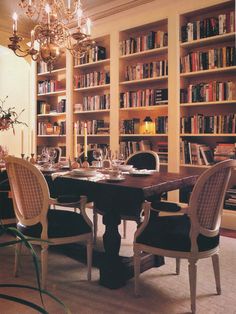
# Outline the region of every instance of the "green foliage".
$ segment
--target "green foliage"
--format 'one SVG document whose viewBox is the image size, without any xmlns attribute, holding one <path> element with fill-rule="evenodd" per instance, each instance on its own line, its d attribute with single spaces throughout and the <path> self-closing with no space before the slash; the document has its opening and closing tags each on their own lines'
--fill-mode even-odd
<svg viewBox="0 0 236 314">
<path fill-rule="evenodd" d="M 42 306 L 33 303 L 27 300 L 4 294 L 0 294 L 0 299 L 4 299 L 12 302 L 16 302 L 24 305 L 38 311 L 38 313 L 49 314 L 45 308 L 43 299 L 43 295 L 46 295 L 55 301 L 59 304 L 64 308 L 64 313 L 71 314 L 70 310 L 66 306 L 62 301 L 46 290 L 42 290 L 40 282 L 40 275 L 39 262 L 38 257 L 30 241 L 35 241 L 35 238 L 27 238 L 19 231 L 13 227 L 6 227 L 0 224 L 0 237 L 6 234 L 11 235 L 16 239 L 7 241 L 3 242 L 0 242 L 0 248 L 1 248 L 17 244 L 18 243 L 22 243 L 30 252 L 32 256 L 35 270 L 36 277 L 37 287 L 27 286 L 29 285 L 11 284 L 0 284 L 0 288 L 20 288 L 38 291 L 40 295 Z"/>
</svg>

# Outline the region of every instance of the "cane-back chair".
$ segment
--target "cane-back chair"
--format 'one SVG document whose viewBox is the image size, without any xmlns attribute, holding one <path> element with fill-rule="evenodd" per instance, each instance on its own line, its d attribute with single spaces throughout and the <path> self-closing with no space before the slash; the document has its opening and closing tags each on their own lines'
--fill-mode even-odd
<svg viewBox="0 0 236 314">
<path fill-rule="evenodd" d="M 191 306 L 192 312 L 195 313 L 196 307 L 196 287 L 197 261 L 203 258 L 212 257 L 217 293 L 221 293 L 219 261 L 219 229 L 221 221 L 222 211 L 225 194 L 231 174 L 232 169 L 236 167 L 236 160 L 227 160 L 219 163 L 206 170 L 198 179 L 191 194 L 188 207 L 184 209 L 185 215 L 162 216 L 156 215 L 151 206 L 147 201 L 144 205 L 144 221 L 137 230 L 134 237 L 134 254 L 135 276 L 135 294 L 139 294 L 140 256 L 142 251 L 143 252 L 180 259 L 184 258 L 189 260 L 189 276 L 190 284 Z"/>
<path fill-rule="evenodd" d="M 37 239 L 32 243 L 41 245 L 42 287 L 45 287 L 46 282 L 48 258 L 48 247 L 51 245 L 56 245 L 73 243 L 81 241 L 86 242 L 87 248 L 88 281 L 91 279 L 92 247 L 92 224 L 85 212 L 86 197 L 81 195 L 80 204 L 80 214 L 66 210 L 50 210 L 50 205 L 54 204 L 55 200 L 50 198 L 48 186 L 42 173 L 33 165 L 27 161 L 14 157 L 10 156 L 6 158 L 6 166 L 12 194 L 15 214 L 18 220 L 17 228 L 21 233 L 27 237 L 33 237 Z M 21 244 L 17 244 L 15 258 L 15 275 L 17 275 L 18 267 L 18 257 L 20 253 Z"/>
</svg>

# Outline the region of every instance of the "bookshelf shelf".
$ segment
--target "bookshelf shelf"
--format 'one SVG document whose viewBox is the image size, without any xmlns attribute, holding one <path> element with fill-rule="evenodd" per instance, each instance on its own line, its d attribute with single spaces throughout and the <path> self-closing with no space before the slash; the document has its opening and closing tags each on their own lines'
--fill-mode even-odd
<svg viewBox="0 0 236 314">
<path fill-rule="evenodd" d="M 39 137 L 46 138 L 56 138 L 61 137 L 62 138 L 67 136 L 65 134 L 59 135 L 53 134 L 51 135 L 37 135 L 37 137 L 41 138 Z"/>
<path fill-rule="evenodd" d="M 120 107 L 120 111 L 128 112 L 129 111 L 142 111 L 155 110 L 153 111 L 159 110 L 168 109 L 168 104 L 160 104 L 162 105 L 148 106 L 133 107 L 121 108 Z"/>
<path fill-rule="evenodd" d="M 61 112 L 63 113 L 55 113 L 43 114 L 39 114 L 36 116 L 41 117 L 48 117 L 48 118 L 52 117 L 56 117 L 65 116 L 66 114 L 66 112 Z"/>
<path fill-rule="evenodd" d="M 180 77 L 192 77 L 197 76 L 208 75 L 215 74 L 228 73 L 236 71 L 236 66 L 230 66 L 228 67 L 220 68 L 205 70 L 198 71 L 192 72 L 182 73 L 181 72 Z"/>
<path fill-rule="evenodd" d="M 185 134 L 180 134 L 181 137 L 236 137 L 236 134 L 230 134 L 228 133 L 222 134 L 223 133 L 219 134 L 214 134 L 210 133 L 204 134 L 197 134 L 183 133 Z"/>
<path fill-rule="evenodd" d="M 74 88 L 74 89 L 75 92 L 79 91 L 77 92 L 88 91 L 103 89 L 107 89 L 110 88 L 110 84 L 102 84 L 104 85 L 99 85 L 87 87 L 79 88 Z"/>
<path fill-rule="evenodd" d="M 91 137 L 108 137 L 111 135 L 109 134 L 89 134 L 86 136 Z M 80 134 L 78 135 L 76 136 L 78 137 L 83 137 L 85 136 Z"/>
<path fill-rule="evenodd" d="M 180 47 L 183 48 L 194 48 L 201 47 L 205 45 L 222 43 L 223 42 L 234 40 L 236 33 L 234 32 L 230 32 L 232 33 L 221 34 L 223 35 L 218 35 L 210 37 L 200 39 L 189 42 L 180 43 Z"/>
<path fill-rule="evenodd" d="M 66 71 L 66 70 L 65 66 L 64 68 L 61 68 L 53 70 L 50 72 L 49 71 L 40 73 L 37 74 L 38 77 L 45 76 L 49 77 L 54 76 L 57 74 L 62 73 Z"/>
<path fill-rule="evenodd" d="M 110 109 L 106 109 L 102 110 L 94 110 L 80 111 L 74 111 L 74 114 L 92 114 L 97 113 L 95 114 L 104 113 L 109 113 L 110 111 Z"/>
<path fill-rule="evenodd" d="M 125 86 L 131 85 L 147 83 L 150 83 L 160 81 L 166 81 L 168 78 L 168 76 L 160 76 L 162 77 L 157 77 L 141 79 L 137 80 L 125 81 L 120 82 L 120 85 L 127 85 Z"/>
<path fill-rule="evenodd" d="M 181 167 L 192 168 L 199 168 L 206 169 L 210 167 L 209 165 L 200 165 L 186 164 L 180 164 Z"/>
<path fill-rule="evenodd" d="M 127 134 L 121 133 L 120 136 L 123 137 L 166 137 L 169 135 L 165 134 Z"/>
<path fill-rule="evenodd" d="M 206 106 L 210 105 L 212 106 L 216 105 L 220 105 L 235 104 L 236 103 L 236 99 L 234 100 L 217 101 L 204 102 L 200 102 L 186 103 L 182 103 L 181 102 L 180 107 L 185 107 L 202 106 Z"/>
<path fill-rule="evenodd" d="M 168 48 L 166 45 L 165 47 L 157 48 L 143 51 L 129 54 L 120 56 L 120 59 L 123 60 L 135 58 L 140 57 L 145 57 L 155 55 L 164 54 L 162 53 L 167 53 L 168 49 Z"/>
<path fill-rule="evenodd" d="M 103 59 L 105 60 L 101 60 L 93 62 L 87 63 L 76 65 L 73 67 L 76 69 L 83 69 L 93 67 L 100 66 L 109 65 L 110 61 L 110 59 Z"/>
<path fill-rule="evenodd" d="M 66 94 L 66 90 L 58 90 L 60 91 L 56 91 L 47 93 L 42 93 L 36 95 L 39 97 L 52 96 L 56 96 Z"/>
</svg>

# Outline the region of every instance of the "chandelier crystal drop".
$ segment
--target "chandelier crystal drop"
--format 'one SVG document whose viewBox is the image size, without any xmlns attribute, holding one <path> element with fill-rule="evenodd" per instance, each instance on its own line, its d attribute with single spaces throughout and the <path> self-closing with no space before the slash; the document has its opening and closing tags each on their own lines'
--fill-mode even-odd
<svg viewBox="0 0 236 314">
<path fill-rule="evenodd" d="M 23 49 L 22 44 L 23 38 L 18 33 L 18 17 L 16 13 L 13 14 L 13 34 L 9 39 L 11 43 L 7 46 L 19 57 L 25 57 L 30 55 L 33 61 L 42 61 L 48 64 L 48 70 L 52 70 L 54 62 L 60 57 L 63 52 L 64 48 L 68 49 L 76 58 L 82 58 L 89 49 L 95 45 L 95 43 L 91 38 L 91 20 L 85 17 L 82 8 L 81 0 L 20 0 L 18 5 L 25 10 L 26 15 L 36 23 L 36 25 L 31 31 L 31 40 L 29 48 Z M 69 26 L 75 19 L 77 22 L 77 27 L 70 30 Z"/>
</svg>

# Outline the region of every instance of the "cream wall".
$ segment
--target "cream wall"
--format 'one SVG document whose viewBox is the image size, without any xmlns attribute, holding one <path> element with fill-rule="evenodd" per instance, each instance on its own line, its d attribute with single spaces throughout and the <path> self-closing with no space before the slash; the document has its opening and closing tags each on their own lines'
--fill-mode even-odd
<svg viewBox="0 0 236 314">
<path fill-rule="evenodd" d="M 20 121 L 24 121 L 26 123 L 30 126 L 33 119 L 30 113 L 30 67 L 27 61 L 22 58 L 17 57 L 7 48 L 0 46 L 0 99 L 4 99 L 6 95 L 8 98 L 5 104 L 5 108 L 11 107 L 15 107 L 15 111 L 18 113 L 24 108 L 25 110 L 20 117 Z M 15 125 L 15 136 L 12 130 L 9 130 L 0 132 L 0 145 L 6 145 L 9 149 L 9 153 L 14 155 L 19 156 L 21 152 L 21 145 L 20 140 L 21 130 L 23 127 L 24 137 L 24 152 L 28 155 L 30 151 L 29 143 L 29 139 L 30 127 Z M 3 39 L 4 40 L 0 40 L 0 44 L 5 40 L 5 35 Z"/>
</svg>

